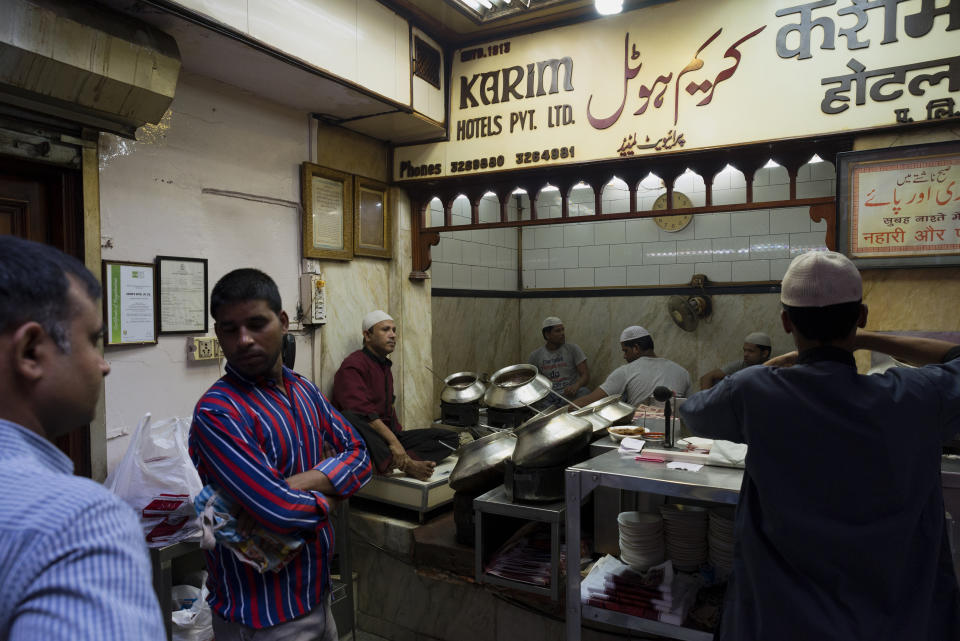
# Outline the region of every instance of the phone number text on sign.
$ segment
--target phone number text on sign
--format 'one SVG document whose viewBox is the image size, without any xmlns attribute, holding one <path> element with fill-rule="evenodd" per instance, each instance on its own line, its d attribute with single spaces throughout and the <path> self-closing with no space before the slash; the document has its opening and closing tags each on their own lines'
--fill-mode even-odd
<svg viewBox="0 0 960 641">
<path fill-rule="evenodd" d="M 524 164 L 540 162 L 547 162 L 562 159 L 573 158 L 575 155 L 575 146 L 547 149 L 539 151 L 516 152 L 516 164 Z"/>
<path fill-rule="evenodd" d="M 503 155 L 487 157 L 478 159 L 454 161 L 450 161 L 450 173 L 456 173 L 485 169 L 502 167 L 505 163 L 505 159 Z"/>
</svg>

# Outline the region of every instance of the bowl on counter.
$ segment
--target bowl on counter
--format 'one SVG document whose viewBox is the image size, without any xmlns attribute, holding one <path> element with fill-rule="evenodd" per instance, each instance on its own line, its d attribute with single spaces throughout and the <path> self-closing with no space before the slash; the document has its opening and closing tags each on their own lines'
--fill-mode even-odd
<svg viewBox="0 0 960 641">
<path fill-rule="evenodd" d="M 651 442 L 662 442 L 665 437 L 661 434 L 655 437 L 648 437 L 649 431 L 642 427 L 627 425 L 617 426 L 608 428 L 608 432 L 612 440 L 619 442 L 628 437 L 642 439 Z"/>
<path fill-rule="evenodd" d="M 594 402 L 584 407 L 574 414 L 579 414 L 579 412 L 589 412 L 598 416 L 604 420 L 608 421 L 610 425 L 617 425 L 629 423 L 633 419 L 634 407 L 625 402 L 621 401 L 621 395 L 611 395 Z"/>
<path fill-rule="evenodd" d="M 517 444 L 511 459 L 516 466 L 525 468 L 532 467 L 547 467 L 560 465 L 568 461 L 590 442 L 594 427 L 588 419 L 570 414 L 566 406 L 531 419 L 516 429 Z"/>
<path fill-rule="evenodd" d="M 513 409 L 529 406 L 544 398 L 551 393 L 552 384 L 545 376 L 541 375 L 535 366 L 527 364 L 519 364 L 506 367 L 496 371 L 491 377 L 484 398 L 486 406 L 502 409 Z"/>
</svg>

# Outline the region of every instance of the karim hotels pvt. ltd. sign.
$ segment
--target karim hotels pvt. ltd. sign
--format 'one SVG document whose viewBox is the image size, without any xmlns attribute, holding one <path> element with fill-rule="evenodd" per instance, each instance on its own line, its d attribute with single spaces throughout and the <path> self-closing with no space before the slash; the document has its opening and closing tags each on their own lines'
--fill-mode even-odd
<svg viewBox="0 0 960 641">
<path fill-rule="evenodd" d="M 609 17 L 455 51 L 450 86 L 449 142 L 398 147 L 395 151 L 395 179 L 400 181 L 713 148 L 753 142 L 861 130 L 960 115 L 960 0 L 822 0 L 803 3 L 769 0 L 673 1 Z"/>
</svg>

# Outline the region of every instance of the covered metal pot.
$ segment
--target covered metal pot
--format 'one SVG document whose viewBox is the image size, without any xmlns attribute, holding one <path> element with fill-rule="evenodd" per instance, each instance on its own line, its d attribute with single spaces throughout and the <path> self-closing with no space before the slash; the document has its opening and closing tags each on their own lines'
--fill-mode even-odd
<svg viewBox="0 0 960 641">
<path fill-rule="evenodd" d="M 576 413 L 585 412 L 589 411 L 605 420 L 609 421 L 610 425 L 616 425 L 628 423 L 632 420 L 635 408 L 629 404 L 620 400 L 620 395 L 611 395 L 587 405 Z"/>
<path fill-rule="evenodd" d="M 486 385 L 479 374 L 472 372 L 458 372 L 447 376 L 444 380 L 444 387 L 441 392 L 441 401 L 449 403 L 458 404 L 471 403 L 482 398 L 486 390 Z"/>
<path fill-rule="evenodd" d="M 594 409 L 591 410 L 589 406 L 570 412 L 571 415 L 583 418 L 591 422 L 594 438 L 606 434 L 606 429 L 613 425 L 611 421 L 603 416 Z"/>
<path fill-rule="evenodd" d="M 515 430 L 517 441 L 512 457 L 513 463 L 519 467 L 548 467 L 562 464 L 567 461 L 590 441 L 593 430 L 591 422 L 584 418 L 569 414 L 567 406 L 531 419 Z"/>
<path fill-rule="evenodd" d="M 490 378 L 490 382 L 484 397 L 487 406 L 502 409 L 513 409 L 531 405 L 544 398 L 551 392 L 552 384 L 545 376 L 541 375 L 535 366 L 528 364 L 519 364 L 506 367 L 496 371 Z"/>
<path fill-rule="evenodd" d="M 517 440 L 512 432 L 497 432 L 469 443 L 461 447 L 457 454 L 459 458 L 449 477 L 449 485 L 455 492 L 480 492 L 492 489 L 503 482 L 504 463 L 514 452 Z"/>
</svg>

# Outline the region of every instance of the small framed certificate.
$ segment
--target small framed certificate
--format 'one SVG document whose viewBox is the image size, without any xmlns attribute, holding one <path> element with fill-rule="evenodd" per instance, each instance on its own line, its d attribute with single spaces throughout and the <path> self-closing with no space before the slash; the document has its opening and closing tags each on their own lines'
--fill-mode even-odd
<svg viewBox="0 0 960 641">
<path fill-rule="evenodd" d="M 391 224 L 387 199 L 387 187 L 384 183 L 357 176 L 355 180 L 354 255 L 390 259 L 392 255 L 390 228 Z"/>
<path fill-rule="evenodd" d="M 302 167 L 303 231 L 303 258 L 310 258 L 342 260 L 351 260 L 354 254 L 353 227 L 353 176 L 347 173 L 305 162 Z"/>
<path fill-rule="evenodd" d="M 157 256 L 155 260 L 157 277 L 156 283 L 158 306 L 158 334 L 204 333 L 208 331 L 208 294 L 207 259 L 169 256 Z"/>
<path fill-rule="evenodd" d="M 102 263 L 103 286 L 104 292 L 103 298 L 105 333 L 104 345 L 157 344 L 154 268 L 154 264 L 105 260 Z"/>
</svg>

